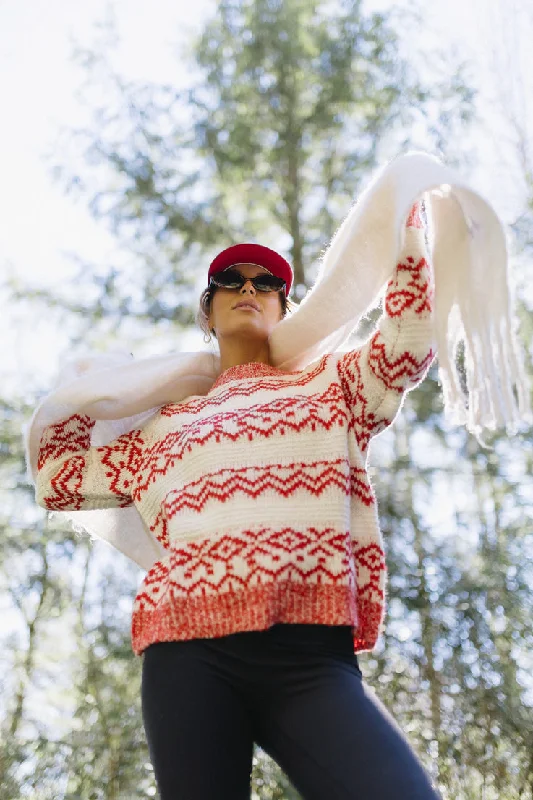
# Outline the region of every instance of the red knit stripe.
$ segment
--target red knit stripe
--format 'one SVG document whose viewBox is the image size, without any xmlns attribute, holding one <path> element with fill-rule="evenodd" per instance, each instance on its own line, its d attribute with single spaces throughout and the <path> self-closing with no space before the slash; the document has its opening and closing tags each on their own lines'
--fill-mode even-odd
<svg viewBox="0 0 533 800">
<path fill-rule="evenodd" d="M 185 598 L 172 598 L 156 607 L 139 607 L 135 609 L 132 621 L 132 644 L 134 652 L 138 655 L 151 644 L 156 642 L 223 637 L 239 631 L 265 630 L 278 622 L 308 624 L 351 625 L 353 629 L 354 652 L 373 650 L 378 637 L 383 617 L 382 605 L 360 596 L 355 602 L 347 587 L 320 585 L 304 585 L 289 583 L 273 583 L 237 593 L 231 592 L 218 594 L 211 597 Z"/>
<path fill-rule="evenodd" d="M 215 407 L 223 405 L 229 401 L 233 402 L 235 398 L 252 396 L 261 391 L 275 391 L 281 387 L 303 387 L 314 381 L 320 374 L 324 372 L 331 355 L 327 354 L 318 361 L 315 367 L 304 373 L 300 372 L 292 373 L 288 372 L 280 378 L 279 375 L 258 379 L 238 381 L 234 380 L 224 389 L 200 398 L 196 397 L 188 402 L 169 404 L 161 408 L 161 415 L 167 417 L 185 414 L 198 414 L 203 412 L 206 407 Z"/>
<path fill-rule="evenodd" d="M 85 415 L 75 414 L 60 422 L 47 427 L 41 439 L 37 469 L 41 470 L 48 461 L 59 459 L 66 455 L 79 453 L 89 449 L 91 432 L 96 422 Z"/>
<path fill-rule="evenodd" d="M 101 464 L 105 467 L 105 476 L 108 480 L 107 488 L 114 494 L 129 502 L 132 492 L 132 486 L 135 479 L 138 475 L 142 465 L 144 441 L 141 432 L 137 430 L 133 430 L 115 440 L 114 444 L 98 447 L 96 451 L 101 460 Z"/>
<path fill-rule="evenodd" d="M 169 492 L 165 504 L 168 518 L 186 508 L 199 512 L 203 510 L 207 502 L 212 499 L 223 502 L 239 493 L 255 498 L 267 491 L 272 490 L 285 499 L 297 491 L 303 490 L 317 496 L 332 487 L 338 487 L 344 494 L 349 494 L 350 487 L 349 476 L 349 464 L 346 459 L 338 459 L 332 462 L 326 461 L 318 461 L 307 464 L 303 463 L 276 464 L 238 468 L 228 468 L 205 474 L 198 480 L 188 483 L 181 489 Z"/>
<path fill-rule="evenodd" d="M 430 349 L 421 360 L 417 358 L 407 350 L 397 355 L 392 355 L 387 342 L 383 338 L 379 331 L 372 337 L 368 364 L 370 369 L 377 379 L 383 383 L 386 388 L 399 394 L 403 394 L 407 387 L 417 384 L 421 379 L 433 360 L 435 353 Z"/>
<path fill-rule="evenodd" d="M 366 452 L 371 438 L 387 427 L 391 421 L 388 417 L 379 416 L 368 410 L 368 399 L 361 373 L 361 350 L 348 352 L 339 359 L 337 369 L 350 414 L 349 431 L 352 432 L 362 453 Z"/>
<path fill-rule="evenodd" d="M 85 458 L 82 456 L 73 456 L 65 461 L 51 480 L 51 486 L 52 492 L 44 498 L 43 502 L 48 509 L 57 511 L 66 510 L 79 510 L 83 507 L 84 495 L 81 489 L 83 481 L 83 474 L 85 466 Z"/>
<path fill-rule="evenodd" d="M 351 468 L 347 459 L 338 459 L 334 461 L 319 461 L 308 463 L 275 464 L 266 466 L 256 466 L 237 469 L 227 468 L 203 475 L 200 479 L 186 484 L 183 488 L 169 492 L 166 498 L 165 507 L 167 520 L 186 508 L 201 513 L 209 500 L 224 502 L 241 493 L 249 497 L 255 498 L 267 491 L 272 490 L 285 499 L 301 489 L 316 496 L 333 487 L 339 488 L 343 494 L 357 496 L 366 506 L 374 503 L 374 497 L 364 469 Z"/>
<path fill-rule="evenodd" d="M 390 282 L 385 301 L 385 312 L 389 317 L 394 318 L 402 316 L 408 309 L 415 314 L 431 313 L 433 302 L 433 290 L 429 281 L 430 274 L 427 262 L 423 257 L 415 264 L 413 258 L 408 258 L 406 263 L 398 263 L 395 278 Z M 407 273 L 408 281 L 405 279 Z"/>
<path fill-rule="evenodd" d="M 421 212 L 421 203 L 417 202 L 412 207 L 408 218 L 406 223 L 406 227 L 412 227 L 422 229 L 424 228 L 424 223 L 422 219 Z"/>
</svg>

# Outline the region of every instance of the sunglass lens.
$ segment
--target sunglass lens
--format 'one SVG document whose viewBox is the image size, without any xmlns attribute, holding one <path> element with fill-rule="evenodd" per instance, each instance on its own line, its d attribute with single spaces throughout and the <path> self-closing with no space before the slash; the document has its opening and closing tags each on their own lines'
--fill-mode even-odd
<svg viewBox="0 0 533 800">
<path fill-rule="evenodd" d="M 213 279 L 216 285 L 226 288 L 234 289 L 243 287 L 245 281 L 243 277 L 236 271 L 227 270 L 216 275 Z"/>
<path fill-rule="evenodd" d="M 217 286 L 230 289 L 240 289 L 245 283 L 247 279 L 237 271 L 228 269 L 213 276 L 211 280 Z M 276 276 L 270 275 L 259 275 L 251 279 L 256 290 L 263 292 L 278 291 L 282 289 L 284 285 L 284 281 Z"/>
<path fill-rule="evenodd" d="M 258 276 L 253 279 L 253 283 L 256 289 L 260 291 L 273 291 L 281 289 L 283 285 L 283 281 L 275 276 L 266 275 L 264 276 Z"/>
</svg>

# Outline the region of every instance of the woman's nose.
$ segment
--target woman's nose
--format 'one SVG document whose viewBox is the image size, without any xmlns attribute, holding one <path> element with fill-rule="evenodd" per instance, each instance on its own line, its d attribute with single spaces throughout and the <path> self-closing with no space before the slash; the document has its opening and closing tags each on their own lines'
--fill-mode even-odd
<svg viewBox="0 0 533 800">
<path fill-rule="evenodd" d="M 246 279 L 246 280 L 242 287 L 241 288 L 241 293 L 246 289 L 250 289 L 255 295 L 256 291 L 255 287 L 253 284 L 251 280 L 252 279 Z"/>
</svg>

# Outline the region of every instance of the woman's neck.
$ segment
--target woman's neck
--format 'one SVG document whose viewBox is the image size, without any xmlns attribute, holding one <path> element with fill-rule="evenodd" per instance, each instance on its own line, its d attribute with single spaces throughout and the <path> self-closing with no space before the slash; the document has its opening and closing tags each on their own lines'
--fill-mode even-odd
<svg viewBox="0 0 533 800">
<path fill-rule="evenodd" d="M 270 348 L 267 341 L 243 340 L 241 337 L 238 342 L 227 341 L 219 342 L 220 354 L 220 370 L 223 372 L 231 367 L 252 362 L 270 364 Z"/>
</svg>

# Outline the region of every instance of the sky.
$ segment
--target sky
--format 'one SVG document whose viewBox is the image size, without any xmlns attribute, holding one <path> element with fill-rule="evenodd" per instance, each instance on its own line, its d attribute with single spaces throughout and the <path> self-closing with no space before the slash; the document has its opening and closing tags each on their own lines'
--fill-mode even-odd
<svg viewBox="0 0 533 800">
<path fill-rule="evenodd" d="M 30 275 L 46 274 L 48 264 L 61 273 L 60 250 L 78 249 L 82 241 L 84 250 L 100 247 L 91 238 L 100 238 L 102 226 L 94 227 L 84 207 L 63 196 L 61 188 L 53 183 L 43 158 L 61 126 L 82 124 L 85 116 L 75 97 L 83 73 L 71 60 L 73 41 L 86 45 L 95 39 L 95 23 L 105 17 L 109 4 L 100 0 L 85 3 L 68 0 L 24 0 L 4 0 L 0 5 L 0 93 L 3 107 L 9 109 L 9 114 L 4 118 L 0 135 L 4 189 L 0 207 L 3 219 L 10 221 L 0 232 L 1 253 Z M 119 67 L 128 77 L 151 80 L 180 80 L 179 68 L 173 55 L 173 48 L 181 35 L 184 21 L 189 27 L 198 24 L 208 4 L 205 0 L 187 3 L 164 0 L 117 0 L 115 7 L 121 39 Z M 32 234 L 28 237 L 28 214 L 31 218 Z M 26 214 L 16 213 L 23 208 Z"/>
<path fill-rule="evenodd" d="M 100 263 L 110 262 L 117 245 L 104 226 L 94 221 L 82 201 L 66 196 L 62 188 L 53 180 L 46 156 L 54 147 L 61 127 L 83 126 L 87 114 L 76 98 L 83 72 L 71 61 L 74 41 L 86 46 L 95 40 L 97 23 L 110 13 L 110 4 L 103 0 L 91 0 L 90 4 L 69 0 L 0 0 L 0 102 L 10 112 L 4 115 L 0 129 L 0 153 L 3 190 L 0 197 L 0 270 L 14 270 L 21 280 L 54 286 L 73 275 L 73 265 L 68 253 L 77 253 L 85 260 Z M 170 77 L 177 84 L 183 78 L 173 50 L 190 28 L 198 26 L 210 3 L 204 0 L 186 3 L 181 0 L 115 0 L 113 7 L 121 39 L 117 66 L 123 75 L 142 80 L 168 81 Z M 0 320 L 0 341 L 7 343 L 2 368 L 4 385 L 15 391 L 18 383 L 30 374 L 39 373 L 44 383 L 53 376 L 61 346 L 61 332 L 42 318 L 38 322 L 40 340 L 24 334 L 25 318 L 17 314 Z"/>
<path fill-rule="evenodd" d="M 175 50 L 216 6 L 215 0 L 113 0 L 91 0 L 90 4 L 72 0 L 0 0 L 0 100 L 4 111 L 0 133 L 0 154 L 3 191 L 0 195 L 0 270 L 14 270 L 22 281 L 56 285 L 69 278 L 75 268 L 69 254 L 76 253 L 85 260 L 103 264 L 110 260 L 117 245 L 102 223 L 94 222 L 82 200 L 66 196 L 60 185 L 53 180 L 45 155 L 53 149 L 60 129 L 83 124 L 87 112 L 75 97 L 84 73 L 72 62 L 73 43 L 89 45 L 95 40 L 97 23 L 113 10 L 121 40 L 116 63 L 121 74 L 132 78 L 179 83 L 188 80 L 175 56 Z M 412 44 L 429 51 L 434 44 L 456 47 L 461 54 L 472 59 L 480 75 L 485 75 L 486 97 L 494 93 L 493 79 L 486 70 L 490 32 L 502 25 L 513 28 L 512 10 L 515 0 L 507 0 L 503 23 L 496 11 L 499 0 L 435 0 L 424 9 L 428 21 L 422 42 Z M 4 341 L 3 382 L 14 389 L 27 374 L 40 373 L 44 382 L 54 372 L 63 334 L 44 319 L 34 320 L 39 332 L 37 344 L 34 327 L 27 336 L 25 318 L 0 315 L 0 337 Z M 503 217 L 512 218 L 514 200 L 520 204 L 520 188 L 509 181 L 506 170 L 497 164 L 474 177 L 476 188 L 484 193 Z M 366 0 L 368 10 L 386 10 L 396 4 L 386 0 Z M 522 67 L 533 72 L 531 58 Z M 404 33 L 407 48 L 411 42 L 407 28 Z M 490 148 L 489 135 L 480 147 Z M 508 81 L 515 65 L 501 82 Z"/>
</svg>

